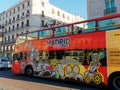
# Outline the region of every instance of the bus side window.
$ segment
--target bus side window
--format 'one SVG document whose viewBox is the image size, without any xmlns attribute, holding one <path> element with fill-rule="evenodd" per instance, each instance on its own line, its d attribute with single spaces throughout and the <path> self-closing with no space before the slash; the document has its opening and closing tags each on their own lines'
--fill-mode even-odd
<svg viewBox="0 0 120 90">
<path fill-rule="evenodd" d="M 20 61 L 21 60 L 20 55 L 20 53 L 15 53 L 13 56 L 13 60 L 16 61 Z"/>
<path fill-rule="evenodd" d="M 24 57 L 24 53 L 20 52 L 19 54 L 21 55 L 19 57 L 21 61 Z"/>
<path fill-rule="evenodd" d="M 65 51 L 65 57 L 68 61 L 71 57 L 71 51 Z"/>
<path fill-rule="evenodd" d="M 64 56 L 65 52 L 66 51 L 56 51 L 56 58 L 60 60 L 62 60 Z"/>
<path fill-rule="evenodd" d="M 42 54 L 43 54 L 41 50 L 39 53 L 39 58 L 42 59 Z"/>
<path fill-rule="evenodd" d="M 17 58 L 17 54 L 15 54 L 17 53 L 13 54 L 13 60 L 14 62 Z"/>
<path fill-rule="evenodd" d="M 54 59 L 55 57 L 55 51 L 49 51 L 49 57 L 47 58 L 51 59 Z"/>
<path fill-rule="evenodd" d="M 49 54 L 46 50 L 44 53 L 43 51 L 43 57 L 42 58 L 46 60 L 48 60 L 49 56 Z"/>
<path fill-rule="evenodd" d="M 88 61 L 87 54 L 85 53 L 83 65 L 88 65 Z"/>
</svg>

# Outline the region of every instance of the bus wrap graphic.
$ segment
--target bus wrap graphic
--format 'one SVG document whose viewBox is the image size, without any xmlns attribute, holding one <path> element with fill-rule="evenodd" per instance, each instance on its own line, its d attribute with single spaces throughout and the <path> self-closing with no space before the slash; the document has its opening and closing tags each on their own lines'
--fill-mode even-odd
<svg viewBox="0 0 120 90">
<path fill-rule="evenodd" d="M 119 30 L 115 30 L 113 31 L 107 31 L 106 36 L 107 34 L 107 46 L 108 50 L 107 48 L 108 56 L 108 74 L 109 74 L 116 70 L 119 70 L 120 62 L 120 31 Z"/>
<path fill-rule="evenodd" d="M 112 23 L 111 25 L 105 24 L 108 26 L 100 26 L 100 23 L 107 20 L 120 17 L 120 14 L 116 14 L 114 15 L 108 16 L 80 22 L 69 24 L 47 28 L 32 32 L 24 33 L 19 36 L 16 40 L 16 42 L 13 56 L 12 67 L 12 72 L 15 74 L 24 74 L 28 76 L 36 76 L 63 80 L 72 82 L 81 83 L 98 86 L 100 87 L 103 86 L 110 86 L 111 90 L 120 90 L 120 28 L 120 24 Z M 95 27 L 92 28 L 92 32 L 90 26 L 84 28 L 80 28 L 81 24 L 84 24 L 89 22 L 94 22 Z M 117 29 L 114 30 L 108 30 L 112 28 L 111 27 L 111 26 Z M 58 31 L 62 28 L 64 28 L 62 32 Z M 45 32 L 44 36 L 40 33 Z"/>
</svg>

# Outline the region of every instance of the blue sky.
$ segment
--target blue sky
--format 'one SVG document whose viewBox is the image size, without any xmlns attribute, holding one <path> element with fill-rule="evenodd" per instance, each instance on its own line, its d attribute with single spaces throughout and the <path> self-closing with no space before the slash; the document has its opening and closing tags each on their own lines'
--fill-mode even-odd
<svg viewBox="0 0 120 90">
<path fill-rule="evenodd" d="M 76 14 L 81 16 L 85 18 L 87 18 L 87 5 L 86 0 L 50 0 L 50 4 L 51 3 L 56 6 L 60 7 L 60 8 L 73 14 Z"/>
<path fill-rule="evenodd" d="M 87 9 L 86 0 L 49 0 L 51 4 L 52 4 L 64 10 L 73 14 L 76 14 L 81 16 L 85 18 L 87 18 Z M 0 13 L 13 5 L 19 1 L 20 0 L 0 0 Z"/>
</svg>

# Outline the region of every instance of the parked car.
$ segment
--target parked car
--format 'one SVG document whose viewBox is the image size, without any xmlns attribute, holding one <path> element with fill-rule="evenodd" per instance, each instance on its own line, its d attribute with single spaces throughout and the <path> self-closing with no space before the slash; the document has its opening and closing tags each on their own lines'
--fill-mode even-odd
<svg viewBox="0 0 120 90">
<path fill-rule="evenodd" d="M 3 58 L 0 58 L 0 68 L 7 68 L 7 59 Z"/>
<path fill-rule="evenodd" d="M 4 68 L 9 69 L 12 67 L 11 61 L 5 58 L 0 58 L 0 68 Z"/>
</svg>

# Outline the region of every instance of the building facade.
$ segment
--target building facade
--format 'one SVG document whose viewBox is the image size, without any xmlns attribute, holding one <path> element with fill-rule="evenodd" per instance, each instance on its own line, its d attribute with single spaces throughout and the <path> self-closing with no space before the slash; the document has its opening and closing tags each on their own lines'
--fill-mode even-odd
<svg viewBox="0 0 120 90">
<path fill-rule="evenodd" d="M 49 3 L 49 0 L 20 0 L 20 1 L 0 14 L 0 25 L 2 32 L 2 38 L 0 47 L 1 47 L 2 52 L 2 56 L 12 58 L 14 47 L 14 45 L 17 35 L 22 33 L 29 32 L 34 30 L 38 30 L 42 28 L 51 26 L 54 22 L 59 25 L 59 24 L 63 24 L 68 23 L 75 22 L 79 21 L 84 20 L 82 17 L 71 14 Z"/>
<path fill-rule="evenodd" d="M 116 13 L 120 13 L 120 0 L 87 0 L 87 13 L 88 15 L 87 14 L 88 18 L 89 19 L 95 18 L 108 15 Z"/>
</svg>

